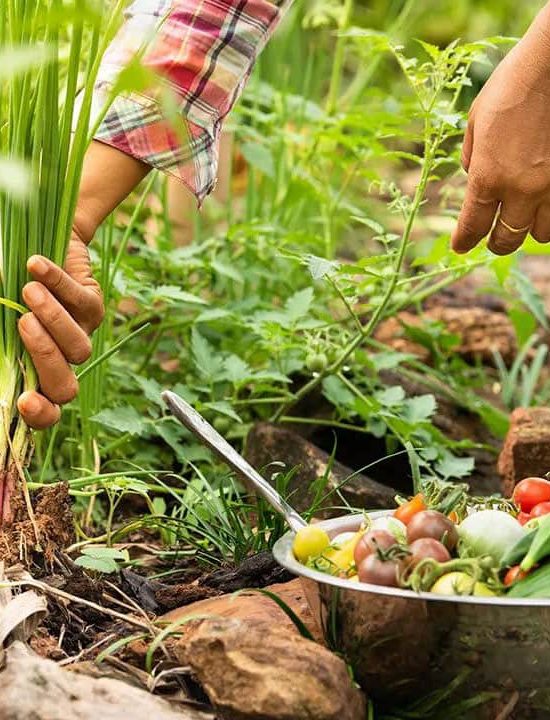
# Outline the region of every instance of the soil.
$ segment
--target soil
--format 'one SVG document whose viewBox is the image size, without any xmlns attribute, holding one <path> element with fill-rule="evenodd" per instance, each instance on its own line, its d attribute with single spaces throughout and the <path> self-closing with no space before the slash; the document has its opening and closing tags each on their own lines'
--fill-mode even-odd
<svg viewBox="0 0 550 720">
<path fill-rule="evenodd" d="M 33 505 L 34 522 L 29 518 L 26 505 L 22 493 L 13 493 L 10 503 L 12 524 L 5 523 L 0 533 L 0 561 L 4 561 L 7 566 L 21 563 L 42 573 L 43 569 L 53 565 L 56 552 L 72 543 L 74 539 L 74 524 L 71 503 L 67 484 L 59 483 L 51 486 L 46 486 L 33 495 L 32 501 Z M 8 482 L 14 483 L 14 475 L 10 472 Z"/>
</svg>

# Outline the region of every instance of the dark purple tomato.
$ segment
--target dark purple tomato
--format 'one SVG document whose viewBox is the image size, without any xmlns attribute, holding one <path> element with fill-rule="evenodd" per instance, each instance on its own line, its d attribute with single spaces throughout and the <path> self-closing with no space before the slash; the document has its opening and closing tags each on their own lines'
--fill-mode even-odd
<svg viewBox="0 0 550 720">
<path fill-rule="evenodd" d="M 439 541 L 432 538 L 419 538 L 410 544 L 409 549 L 411 554 L 408 560 L 408 564 L 414 567 L 419 564 L 422 560 L 428 559 L 432 559 L 439 563 L 447 562 L 451 560 L 451 555 L 445 546 Z"/>
<path fill-rule="evenodd" d="M 386 550 L 397 543 L 396 539 L 391 533 L 386 530 L 379 529 L 366 532 L 360 539 L 357 544 L 354 551 L 354 560 L 357 568 L 361 564 L 364 559 L 378 550 Z"/>
<path fill-rule="evenodd" d="M 360 581 L 377 585 L 392 587 L 398 587 L 400 577 L 402 570 L 402 564 L 398 562 L 390 560 L 383 560 L 376 554 L 369 554 L 361 563 L 358 567 L 358 576 Z"/>
<path fill-rule="evenodd" d="M 421 538 L 431 538 L 439 541 L 443 543 L 450 552 L 456 547 L 458 540 L 458 532 L 455 524 L 446 516 L 442 513 L 432 510 L 426 510 L 416 514 L 411 520 L 407 527 L 407 540 L 409 544 Z"/>
</svg>

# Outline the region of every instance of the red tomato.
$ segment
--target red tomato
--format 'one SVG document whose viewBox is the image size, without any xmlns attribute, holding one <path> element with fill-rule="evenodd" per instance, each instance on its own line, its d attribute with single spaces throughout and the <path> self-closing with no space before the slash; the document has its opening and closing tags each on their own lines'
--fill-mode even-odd
<svg viewBox="0 0 550 720">
<path fill-rule="evenodd" d="M 516 582 L 525 578 L 528 573 L 522 571 L 519 565 L 517 565 L 510 568 L 507 572 L 505 576 L 503 581 L 505 586 L 510 586 Z"/>
<path fill-rule="evenodd" d="M 394 511 L 394 517 L 407 525 L 415 514 L 427 509 L 424 499 L 423 494 L 418 494 L 412 498 L 412 499 L 401 505 Z"/>
<path fill-rule="evenodd" d="M 519 512 L 518 516 L 517 517 L 518 522 L 523 526 L 524 525 L 530 520 L 531 520 L 531 515 L 527 513 L 523 512 Z"/>
<path fill-rule="evenodd" d="M 542 478 L 534 477 L 527 478 L 519 482 L 514 489 L 512 499 L 522 512 L 529 513 L 537 505 L 544 502 L 550 501 L 550 481 Z"/>
<path fill-rule="evenodd" d="M 533 518 L 540 517 L 546 515 L 550 513 L 550 501 L 546 501 L 538 504 L 531 510 L 530 517 Z"/>
</svg>

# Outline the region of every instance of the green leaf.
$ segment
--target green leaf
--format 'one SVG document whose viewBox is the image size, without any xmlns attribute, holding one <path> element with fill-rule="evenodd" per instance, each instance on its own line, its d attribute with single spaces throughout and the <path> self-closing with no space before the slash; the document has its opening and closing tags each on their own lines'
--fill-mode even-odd
<svg viewBox="0 0 550 720">
<path fill-rule="evenodd" d="M 473 471 L 475 463 L 474 459 L 469 457 L 463 458 L 456 457 L 450 453 L 445 453 L 444 457 L 435 464 L 435 469 L 440 476 L 444 479 L 467 477 Z"/>
<path fill-rule="evenodd" d="M 322 380 L 323 393 L 330 402 L 337 407 L 341 406 L 346 407 L 353 407 L 355 402 L 355 396 L 336 375 L 330 375 Z"/>
<path fill-rule="evenodd" d="M 394 407 L 402 404 L 406 396 L 403 387 L 399 386 L 395 386 L 393 387 L 389 387 L 375 393 L 374 394 L 375 399 L 384 407 Z"/>
<path fill-rule="evenodd" d="M 377 371 L 394 369 L 404 362 L 416 359 L 413 354 L 402 353 L 397 351 L 384 351 L 369 356 L 369 361 L 375 370 Z"/>
<path fill-rule="evenodd" d="M 514 268 L 511 273 L 511 277 L 515 288 L 518 293 L 520 299 L 525 306 L 535 317 L 544 329 L 548 330 L 549 328 L 543 300 L 540 294 L 536 289 L 530 279 L 517 268 Z"/>
<path fill-rule="evenodd" d="M 536 331 L 537 327 L 537 321 L 533 314 L 519 308 L 512 308 L 508 311 L 508 315 L 514 327 L 518 342 L 519 347 L 522 348 L 529 341 Z"/>
<path fill-rule="evenodd" d="M 287 299 L 285 306 L 285 312 L 290 321 L 294 322 L 303 317 L 309 312 L 313 301 L 314 292 L 312 287 L 309 287 L 297 292 Z"/>
<path fill-rule="evenodd" d="M 155 404 L 164 409 L 165 405 L 162 399 L 161 395 L 163 388 L 154 378 L 146 378 L 142 376 L 135 376 L 134 379 L 141 389 L 147 400 Z"/>
<path fill-rule="evenodd" d="M 129 433 L 132 435 L 141 435 L 144 431 L 147 424 L 143 418 L 133 406 L 122 406 L 117 408 L 106 409 L 93 416 L 91 420 L 99 424 L 122 433 Z"/>
<path fill-rule="evenodd" d="M 213 270 L 219 274 L 235 281 L 239 283 L 243 283 L 244 279 L 241 273 L 233 266 L 220 260 L 221 259 L 216 259 L 211 262 L 211 266 Z"/>
<path fill-rule="evenodd" d="M 208 305 L 208 302 L 202 298 L 191 293 L 181 290 L 178 286 L 170 285 L 162 285 L 153 289 L 152 293 L 154 301 L 177 301 L 190 304 Z"/>
<path fill-rule="evenodd" d="M 230 418 L 234 420 L 239 423 L 243 422 L 242 420 L 227 401 L 216 401 L 214 402 L 209 402 L 204 404 L 204 406 L 220 414 Z"/>
<path fill-rule="evenodd" d="M 223 364 L 222 360 L 208 341 L 204 338 L 196 327 L 192 327 L 191 346 L 193 359 L 197 370 L 203 376 L 209 378 L 213 378 L 221 371 Z"/>
<path fill-rule="evenodd" d="M 270 150 L 263 145 L 252 142 L 241 144 L 240 151 L 251 166 L 259 170 L 270 178 L 275 179 L 276 174 L 273 156 Z"/>
<path fill-rule="evenodd" d="M 402 411 L 408 421 L 412 423 L 418 423 L 427 420 L 432 416 L 436 409 L 437 405 L 434 395 L 429 394 L 409 398 L 404 402 Z"/>
<path fill-rule="evenodd" d="M 82 548 L 82 554 L 95 558 L 109 558 L 115 560 L 119 560 L 124 562 L 128 562 L 130 558 L 129 557 L 128 551 L 110 547 L 103 547 L 90 545 Z"/>
<path fill-rule="evenodd" d="M 81 567 L 97 572 L 107 574 L 111 574 L 117 572 L 119 568 L 116 562 L 109 558 L 97 558 L 81 555 L 75 559 L 75 564 Z"/>
<path fill-rule="evenodd" d="M 332 261 L 313 255 L 309 255 L 307 258 L 307 265 L 312 278 L 315 280 L 323 279 L 327 276 L 332 275 L 339 268 L 339 263 Z"/>
<path fill-rule="evenodd" d="M 236 385 L 249 379 L 251 375 L 251 367 L 239 357 L 233 354 L 224 360 L 224 377 L 233 384 Z"/>
</svg>

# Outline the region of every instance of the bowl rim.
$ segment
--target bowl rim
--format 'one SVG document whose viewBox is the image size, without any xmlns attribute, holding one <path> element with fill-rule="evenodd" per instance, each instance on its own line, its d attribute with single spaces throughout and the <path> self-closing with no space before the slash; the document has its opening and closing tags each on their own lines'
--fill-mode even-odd
<svg viewBox="0 0 550 720">
<path fill-rule="evenodd" d="M 446 602 L 473 605 L 488 605 L 505 606 L 550 607 L 550 598 L 515 598 L 471 596 L 449 596 L 426 592 L 417 592 L 410 590 L 375 585 L 367 583 L 352 583 L 348 579 L 335 577 L 307 567 L 299 562 L 294 556 L 292 549 L 295 532 L 289 531 L 275 543 L 272 551 L 275 558 L 280 565 L 295 575 L 314 581 L 319 584 L 336 587 L 350 591 L 415 600 L 421 600 L 431 602 Z M 321 527 L 330 535 L 357 530 L 360 523 L 364 518 L 364 514 L 354 513 L 343 516 L 320 521 L 315 524 Z M 373 519 L 386 516 L 392 512 L 389 510 L 366 512 Z"/>
</svg>

